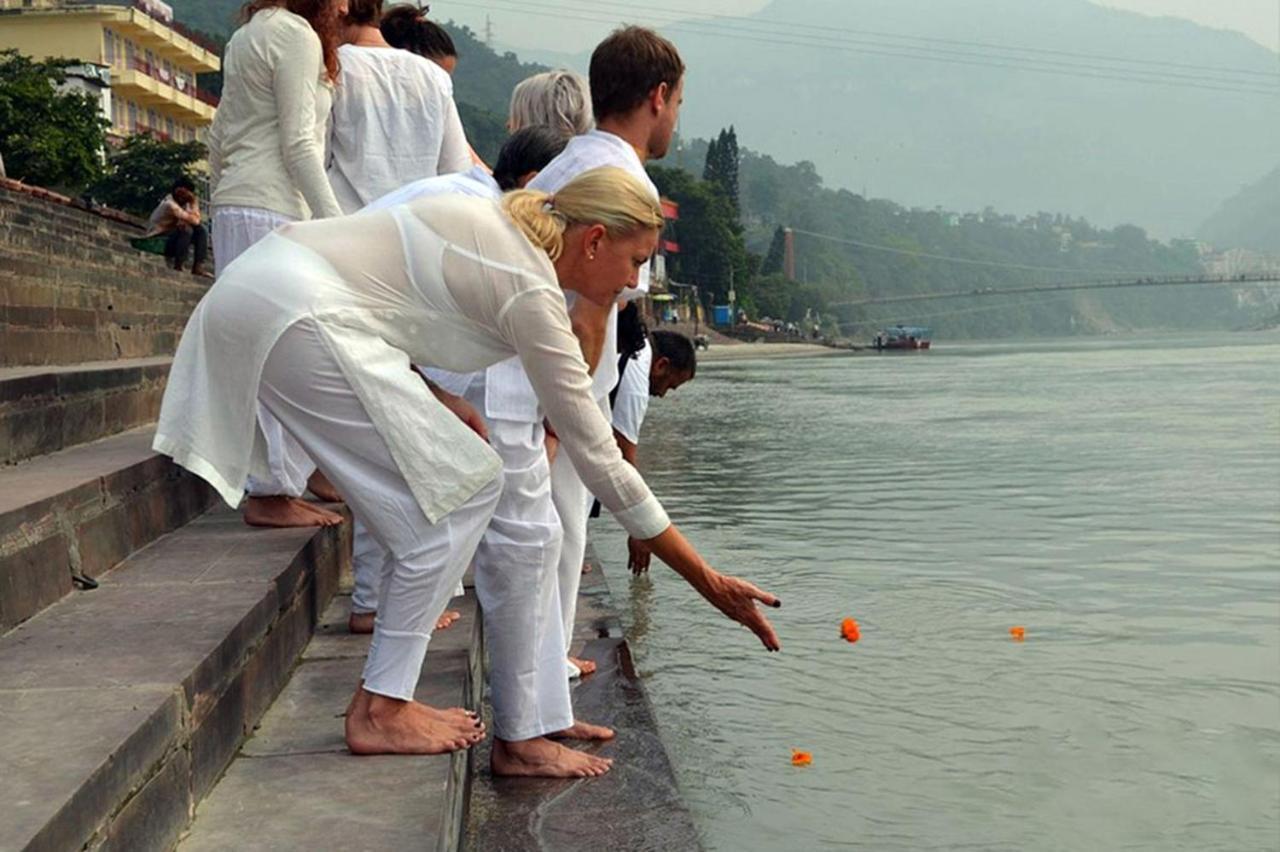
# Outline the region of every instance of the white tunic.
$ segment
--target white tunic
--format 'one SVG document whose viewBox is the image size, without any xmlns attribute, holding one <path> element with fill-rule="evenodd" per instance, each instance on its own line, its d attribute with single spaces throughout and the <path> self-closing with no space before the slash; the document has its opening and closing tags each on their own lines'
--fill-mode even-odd
<svg viewBox="0 0 1280 852">
<path fill-rule="evenodd" d="M 635 358 L 626 364 L 618 386 L 618 391 L 612 405 L 612 423 L 615 430 L 633 444 L 638 445 L 640 431 L 650 400 L 650 373 L 653 355 L 653 343 L 646 343 L 645 347 L 638 352 Z"/>
<path fill-rule="evenodd" d="M 485 167 L 477 165 L 465 171 L 425 178 L 411 182 L 374 200 L 364 208 L 364 212 L 387 209 L 419 199 L 440 195 L 456 194 L 491 199 L 501 198 L 502 190 Z"/>
<path fill-rule="evenodd" d="M 591 169 L 606 166 L 623 168 L 641 181 L 657 200 L 659 194 L 636 151 L 627 141 L 607 131 L 594 130 L 572 138 L 562 152 L 530 182 L 529 188 L 554 193 L 575 177 Z M 509 360 L 487 371 L 486 413 L 490 416 L 536 423 L 540 418 L 536 396 L 520 363 L 515 360 Z M 608 321 L 602 354 L 593 377 L 593 394 L 597 400 L 605 400 L 617 384 L 616 310 Z M 647 261 L 639 272 L 637 289 L 624 291 L 624 298 L 634 298 L 649 290 L 649 265 Z"/>
<path fill-rule="evenodd" d="M 281 332 L 305 316 L 314 322 L 381 435 L 429 522 L 435 523 L 496 477 L 501 467 L 497 454 L 422 388 L 409 362 L 461 372 L 476 371 L 515 354 L 526 364 L 530 380 L 582 478 L 634 537 L 650 538 L 670 525 L 664 511 L 635 470 L 623 461 L 610 428 L 590 392 L 591 383 L 550 260 L 520 233 L 495 202 L 449 195 L 358 216 L 286 225 L 244 253 L 217 281 L 197 307 L 177 348 L 153 447 L 210 482 L 230 505 L 238 505 L 249 473 L 262 470 L 263 447 L 256 425 L 256 399 L 264 361 Z M 424 398 L 426 406 L 406 406 L 404 401 Z"/>
<path fill-rule="evenodd" d="M 396 48 L 343 45 L 339 50 L 341 72 L 334 96 L 330 125 L 327 175 L 343 213 L 353 213 L 383 195 L 416 180 L 465 170 L 471 166 L 470 151 L 452 94 L 450 75 L 430 60 Z"/>
</svg>

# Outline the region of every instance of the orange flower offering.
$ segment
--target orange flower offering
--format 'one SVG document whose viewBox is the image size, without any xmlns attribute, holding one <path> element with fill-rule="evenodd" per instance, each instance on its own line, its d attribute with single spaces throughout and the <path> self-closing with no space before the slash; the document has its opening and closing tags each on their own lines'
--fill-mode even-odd
<svg viewBox="0 0 1280 852">
<path fill-rule="evenodd" d="M 858 623 L 852 618 L 845 618 L 842 623 L 841 628 L 841 634 L 842 638 L 851 643 L 857 642 L 860 638 L 860 629 Z"/>
<path fill-rule="evenodd" d="M 809 766 L 812 762 L 812 753 L 797 749 L 792 749 L 792 756 L 791 761 L 793 766 Z"/>
<path fill-rule="evenodd" d="M 1014 626 L 1009 628 L 1009 632 L 1014 641 L 1023 641 L 1025 638 L 1025 627 L 1021 626 Z"/>
</svg>

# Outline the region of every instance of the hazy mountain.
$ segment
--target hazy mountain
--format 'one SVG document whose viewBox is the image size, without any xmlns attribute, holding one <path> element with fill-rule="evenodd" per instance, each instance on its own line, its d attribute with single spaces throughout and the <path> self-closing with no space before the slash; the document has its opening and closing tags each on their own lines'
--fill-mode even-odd
<svg viewBox="0 0 1280 852">
<path fill-rule="evenodd" d="M 1235 189 L 1275 165 L 1275 142 L 1280 139 L 1280 95 L 1217 90 L 1280 86 L 1275 55 L 1243 36 L 1172 18 L 1151 18 L 1097 6 L 1085 0 L 778 0 L 748 19 L 664 27 L 690 65 L 681 131 L 704 138 L 733 123 L 743 144 L 786 161 L 812 160 L 830 184 L 915 205 L 979 210 L 988 205 L 1012 212 L 1050 210 L 1083 215 L 1100 224 L 1135 222 L 1164 237 L 1187 235 Z M 1166 84 L 1105 78 L 1138 73 Z M 981 45 L 1035 49 L 1017 53 Z M 1087 54 L 1141 62 L 1105 62 Z M 531 51 L 527 56 L 553 62 L 555 57 Z M 566 60 L 581 69 L 586 61 L 578 55 Z M 911 35 L 915 40 L 893 39 L 884 33 Z M 1204 68 L 1253 72 L 1242 75 Z"/>
<path fill-rule="evenodd" d="M 1280 255 L 1280 166 L 1259 180 L 1245 187 L 1225 202 L 1199 229 L 1197 236 L 1222 248 L 1243 248 Z"/>
</svg>

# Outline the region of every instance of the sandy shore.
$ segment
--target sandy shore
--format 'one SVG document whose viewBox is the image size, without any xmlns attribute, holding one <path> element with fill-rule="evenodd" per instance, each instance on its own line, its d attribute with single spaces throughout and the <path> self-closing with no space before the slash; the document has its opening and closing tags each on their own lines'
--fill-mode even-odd
<svg viewBox="0 0 1280 852">
<path fill-rule="evenodd" d="M 743 342 L 742 343 L 712 344 L 708 350 L 697 352 L 699 362 L 732 360 L 756 358 L 805 357 L 828 355 L 848 354 L 846 350 L 840 350 L 817 344 L 803 343 L 781 343 Z"/>
</svg>

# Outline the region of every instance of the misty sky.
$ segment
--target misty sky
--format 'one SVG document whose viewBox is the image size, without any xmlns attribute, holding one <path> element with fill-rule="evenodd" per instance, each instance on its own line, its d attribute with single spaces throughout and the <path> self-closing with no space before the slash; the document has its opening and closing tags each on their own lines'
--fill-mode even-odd
<svg viewBox="0 0 1280 852">
<path fill-rule="evenodd" d="M 542 0 L 525 11 L 508 11 L 478 0 L 438 0 L 432 3 L 436 14 L 468 25 L 483 34 L 486 14 L 493 20 L 495 42 L 519 48 L 575 52 L 590 49 L 612 26 L 601 19 L 625 17 L 616 10 L 652 10 L 632 16 L 637 23 L 660 24 L 697 15 L 746 15 L 767 6 L 769 0 L 654 0 L 650 4 L 637 0 L 619 0 L 601 5 L 599 12 L 584 15 L 582 0 Z M 1280 50 L 1280 0 L 1091 0 L 1099 4 L 1146 14 L 1182 17 L 1207 26 L 1238 31 L 1272 50 Z M 566 12 L 553 18 L 538 16 L 537 9 L 549 6 L 569 6 Z"/>
</svg>

